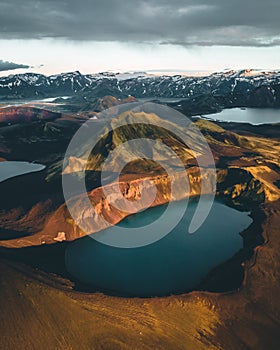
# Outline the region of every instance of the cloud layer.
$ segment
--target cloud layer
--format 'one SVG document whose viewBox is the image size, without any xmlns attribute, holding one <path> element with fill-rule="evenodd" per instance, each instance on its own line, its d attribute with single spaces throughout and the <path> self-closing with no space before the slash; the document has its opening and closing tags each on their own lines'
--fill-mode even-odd
<svg viewBox="0 0 280 350">
<path fill-rule="evenodd" d="M 0 0 L 0 27 L 2 39 L 6 38 L 27 39 L 51 37 L 77 40 L 136 42 L 154 42 L 168 44 L 211 46 L 215 45 L 264 47 L 280 45 L 280 27 L 279 23 L 280 2 L 276 0 L 162 0 L 66 0 L 59 1 L 53 0 L 43 0 L 39 1 L 29 0 Z"/>
<path fill-rule="evenodd" d="M 19 69 L 25 69 L 30 68 L 30 66 L 22 64 L 12 63 L 14 62 L 8 62 L 1 60 L 0 61 L 0 71 L 5 71 Z"/>
</svg>

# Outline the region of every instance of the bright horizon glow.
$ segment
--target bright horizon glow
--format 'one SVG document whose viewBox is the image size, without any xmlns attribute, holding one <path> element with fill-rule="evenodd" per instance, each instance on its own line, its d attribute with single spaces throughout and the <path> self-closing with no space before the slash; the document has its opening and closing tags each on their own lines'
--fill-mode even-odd
<svg viewBox="0 0 280 350">
<path fill-rule="evenodd" d="M 165 72 L 169 71 L 180 72 L 209 72 L 233 69 L 245 69 L 250 68 L 254 69 L 271 70 L 279 69 L 280 55 L 280 47 L 248 47 L 216 46 L 202 47 L 195 46 L 185 47 L 177 45 L 168 45 L 140 43 L 69 41 L 58 39 L 43 39 L 39 40 L 0 40 L 1 54 L 1 60 L 30 65 L 34 68 L 20 69 L 0 72 L 0 76 L 28 72 L 35 72 L 48 75 L 79 70 L 82 74 L 87 74 L 108 71 L 120 72 L 133 71 L 150 71 Z"/>
</svg>

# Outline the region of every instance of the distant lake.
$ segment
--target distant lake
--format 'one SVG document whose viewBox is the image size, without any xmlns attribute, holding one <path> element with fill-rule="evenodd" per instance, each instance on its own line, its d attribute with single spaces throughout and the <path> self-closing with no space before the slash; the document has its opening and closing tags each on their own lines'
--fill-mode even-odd
<svg viewBox="0 0 280 350">
<path fill-rule="evenodd" d="M 222 112 L 214 114 L 205 115 L 201 116 L 206 119 L 210 119 L 216 121 L 230 122 L 249 123 L 254 125 L 265 124 L 269 124 L 280 123 L 280 109 L 266 108 L 247 108 L 243 109 L 239 108 L 234 108 L 230 109 L 224 109 Z"/>
<path fill-rule="evenodd" d="M 39 171 L 43 170 L 46 167 L 43 165 L 34 163 L 15 161 L 2 161 L 4 162 L 0 162 L 0 182 L 16 176 Z"/>
<path fill-rule="evenodd" d="M 50 103 L 54 102 L 58 98 L 66 100 L 70 98 L 72 96 L 56 96 L 58 97 L 54 97 L 41 99 L 33 100 L 35 99 L 28 99 L 8 100 L 0 100 L 0 108 L 15 107 L 27 105 L 35 105 L 35 106 L 41 103 L 43 104 L 46 103 Z"/>
<path fill-rule="evenodd" d="M 147 97 L 145 98 L 138 98 L 139 101 L 144 103 L 145 102 L 159 101 L 163 103 L 172 103 L 179 102 L 183 100 L 184 100 L 184 98 L 166 97 Z"/>
<path fill-rule="evenodd" d="M 188 234 L 187 231 L 197 206 L 197 201 L 188 202 L 188 206 L 183 218 L 176 227 L 166 236 L 155 243 L 139 248 L 128 249 L 111 247 L 98 242 L 88 236 L 70 243 L 66 251 L 65 260 L 67 269 L 77 280 L 92 286 L 95 290 L 112 292 L 121 296 L 133 295 L 143 297 L 168 295 L 191 290 L 215 267 L 228 260 L 243 247 L 243 239 L 239 233 L 249 226 L 252 220 L 247 213 L 235 210 L 217 201 L 213 204 L 210 214 L 199 230 L 193 234 Z M 165 204 L 125 218 L 118 226 L 128 228 L 141 227 L 159 218 L 166 208 Z M 187 202 L 183 201 L 171 203 L 172 207 L 170 215 L 173 217 L 179 209 L 186 206 Z M 113 227 L 97 234 L 116 234 Z M 166 218 L 158 223 L 158 231 L 163 230 Z M 205 197 L 205 203 L 210 200 Z"/>
</svg>

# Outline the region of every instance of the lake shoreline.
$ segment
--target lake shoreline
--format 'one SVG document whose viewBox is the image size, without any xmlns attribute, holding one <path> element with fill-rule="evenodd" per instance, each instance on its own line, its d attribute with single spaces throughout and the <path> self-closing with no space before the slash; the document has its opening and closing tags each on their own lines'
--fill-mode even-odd
<svg viewBox="0 0 280 350">
<path fill-rule="evenodd" d="M 248 124 L 252 126 L 256 126 L 280 124 L 280 108 L 272 108 L 260 107 L 256 108 L 248 107 L 227 107 L 216 113 L 205 113 L 195 118 L 200 118 L 217 123 L 229 123 Z M 263 112 L 265 115 L 265 117 L 260 117 L 260 112 Z"/>
<path fill-rule="evenodd" d="M 102 290 L 91 286 L 78 280 L 71 275 L 65 267 L 64 257 L 66 248 L 73 242 L 64 242 L 51 245 L 45 245 L 22 248 L 8 248 L 0 247 L 0 253 L 5 260 L 9 259 L 13 266 L 17 266 L 22 271 L 35 278 L 39 276 L 39 280 L 56 288 L 86 295 L 106 294 L 108 297 L 127 298 L 147 298 L 133 295 L 121 295 L 117 292 L 110 290 Z M 253 260 L 256 249 L 264 243 L 262 228 L 266 218 L 264 214 L 264 210 L 260 207 L 253 210 L 251 214 L 253 221 L 245 230 L 239 234 L 243 237 L 244 247 L 225 262 L 212 269 L 198 285 L 190 290 L 182 291 L 165 296 L 161 296 L 157 297 L 153 296 L 148 298 L 169 298 L 173 296 L 196 293 L 225 294 L 236 292 L 242 288 L 245 282 L 246 276 L 245 262 Z M 235 277 L 229 281 L 224 280 L 225 274 L 228 274 L 229 269 L 232 271 L 231 276 Z M 47 261 L 49 256 L 52 256 L 52 262 Z M 220 197 L 219 201 L 223 202 L 223 198 Z M 226 282 L 230 282 L 229 286 Z"/>
</svg>

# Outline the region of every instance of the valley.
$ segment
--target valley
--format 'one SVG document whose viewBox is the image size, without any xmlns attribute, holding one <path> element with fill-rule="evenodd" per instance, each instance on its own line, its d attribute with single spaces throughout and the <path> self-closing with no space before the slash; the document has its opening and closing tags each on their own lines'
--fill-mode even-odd
<svg viewBox="0 0 280 350">
<path fill-rule="evenodd" d="M 56 108 L 49 110 L 31 106 L 8 107 L 0 111 L 0 157 L 5 161 L 28 161 L 44 165 L 45 169 L 5 180 L 0 183 L 1 194 L 0 203 L 1 304 L 2 316 L 6 321 L 3 334 L 9 335 L 9 328 L 15 327 L 24 347 L 42 347 L 44 342 L 58 348 L 76 348 L 77 339 L 83 339 L 82 350 L 92 346 L 97 349 L 108 348 L 125 349 L 128 342 L 130 348 L 141 340 L 141 348 L 148 349 L 152 341 L 160 349 L 184 349 L 188 346 L 197 349 L 236 349 L 240 344 L 247 349 L 263 349 L 264 344 L 269 344 L 271 349 L 278 349 L 277 337 L 279 318 L 277 302 L 279 290 L 278 274 L 280 261 L 278 251 L 279 241 L 278 232 L 280 191 L 279 186 L 279 124 L 267 124 L 257 125 L 216 122 L 194 117 L 192 119 L 209 144 L 215 164 L 217 180 L 216 197 L 229 207 L 251 213 L 252 223 L 241 232 L 242 247 L 218 266 L 211 269 L 195 288 L 182 290 L 176 295 L 152 298 L 134 298 L 118 297 L 115 293 L 94 288 L 74 278 L 65 265 L 65 254 L 68 246 L 86 238 L 86 233 L 75 224 L 66 207 L 61 184 L 61 174 L 79 182 L 79 170 L 84 161 L 81 147 L 81 158 L 72 158 L 63 170 L 63 159 L 70 139 L 83 123 L 93 116 L 92 122 L 99 129 L 104 131 L 103 136 L 92 151 L 86 165 L 86 187 L 91 202 L 99 214 L 114 225 L 130 217 L 124 212 L 112 207 L 113 202 L 107 202 L 102 193 L 101 180 L 102 165 L 109 152 L 131 138 L 149 136 L 166 143 L 180 158 L 186 168 L 185 172 L 177 172 L 174 178 L 175 183 L 187 175 L 191 185 L 188 191 L 179 191 L 176 198 L 170 196 L 170 180 L 162 167 L 145 159 L 130 163 L 121 171 L 120 166 L 126 159 L 126 154 L 113 165 L 114 171 L 106 176 L 106 186 L 114 188 L 119 170 L 121 174 L 117 183 L 126 199 L 134 201 L 139 197 L 140 185 L 144 179 L 155 185 L 158 191 L 152 205 L 156 209 L 170 201 L 178 201 L 201 195 L 201 185 L 208 178 L 202 178 L 197 160 L 203 153 L 203 146 L 196 144 L 196 157 L 182 141 L 165 129 L 170 124 L 165 120 L 160 120 L 161 128 L 139 124 L 137 129 L 127 127 L 117 128 L 114 120 L 100 118 L 100 111 L 112 106 L 120 106 L 128 101 L 109 97 L 95 98 L 95 107 L 81 114 L 60 111 Z M 19 318 L 19 313 L 30 312 L 30 323 L 26 324 Z M 73 198 L 83 208 L 83 194 L 73 192 Z M 149 113 L 140 115 L 147 121 L 154 120 L 158 117 Z M 107 228 L 96 218 L 96 233 Z M 17 339 L 9 339 L 8 348 L 13 348 Z M 55 328 L 51 323 L 50 314 L 58 321 Z M 132 115 L 124 114 L 120 117 L 129 121 Z M 91 328 L 91 324 L 101 323 L 102 327 Z M 106 132 L 107 126 L 114 126 L 111 133 Z M 253 345 L 248 343 L 248 333 L 253 341 Z M 7 338 L 3 337 L 1 341 L 7 346 Z M 44 326 L 40 326 L 39 319 L 44 320 Z M 4 303 L 9 299 L 9 307 Z M 160 146 L 156 151 L 161 152 Z"/>
</svg>

